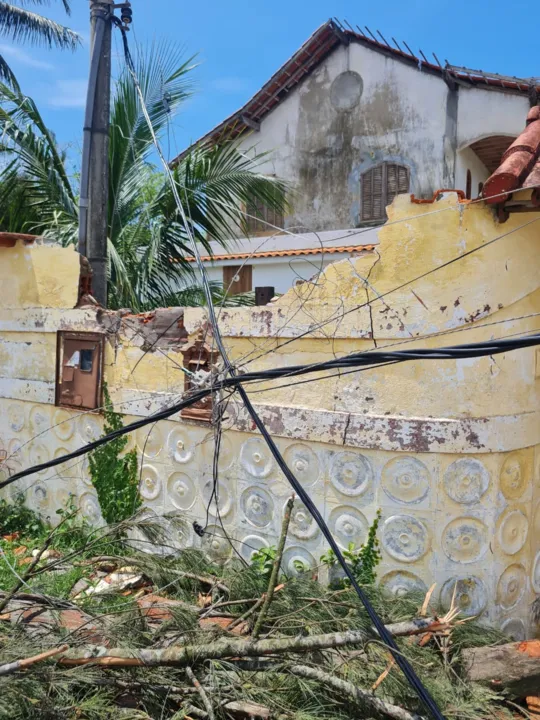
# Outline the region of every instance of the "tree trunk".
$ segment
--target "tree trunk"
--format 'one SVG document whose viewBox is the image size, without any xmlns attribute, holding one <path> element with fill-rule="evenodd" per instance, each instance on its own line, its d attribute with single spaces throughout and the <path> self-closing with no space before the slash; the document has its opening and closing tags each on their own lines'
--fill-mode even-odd
<svg viewBox="0 0 540 720">
<path fill-rule="evenodd" d="M 540 639 L 516 643 L 512 643 L 499 646 L 466 649 L 462 652 L 462 656 L 467 676 L 471 681 L 487 684 L 492 688 L 498 690 L 505 690 L 514 697 L 523 698 L 529 695 L 537 695 L 540 691 Z"/>
</svg>

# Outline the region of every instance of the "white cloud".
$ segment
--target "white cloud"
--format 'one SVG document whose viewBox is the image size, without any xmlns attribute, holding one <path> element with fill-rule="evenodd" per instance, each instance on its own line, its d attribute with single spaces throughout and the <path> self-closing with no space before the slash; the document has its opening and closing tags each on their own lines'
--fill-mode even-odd
<svg viewBox="0 0 540 720">
<path fill-rule="evenodd" d="M 45 70 L 53 70 L 54 66 L 47 62 L 38 59 L 34 57 L 29 53 L 15 46 L 4 44 L 0 44 L 0 54 L 6 58 L 10 62 L 14 62 L 29 67 Z"/>
<path fill-rule="evenodd" d="M 248 84 L 245 79 L 235 76 L 227 76 L 216 79 L 211 82 L 211 87 L 216 90 L 225 93 L 231 94 L 243 92 L 248 89 Z"/>
<path fill-rule="evenodd" d="M 59 108 L 84 108 L 86 103 L 87 87 L 87 80 L 59 80 L 52 90 L 48 100 L 49 106 Z"/>
</svg>

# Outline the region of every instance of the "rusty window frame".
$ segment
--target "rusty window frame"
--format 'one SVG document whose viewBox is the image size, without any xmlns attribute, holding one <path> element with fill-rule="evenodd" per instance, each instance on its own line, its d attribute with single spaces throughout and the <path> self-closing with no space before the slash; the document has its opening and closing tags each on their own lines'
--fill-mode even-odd
<svg viewBox="0 0 540 720">
<path fill-rule="evenodd" d="M 103 403 L 103 387 L 104 373 L 105 351 L 105 334 L 99 333 L 68 331 L 57 331 L 56 373 L 55 384 L 55 406 L 60 407 L 64 407 L 90 411 L 97 410 L 101 410 Z M 63 364 L 63 348 L 66 341 L 96 342 L 98 346 L 96 354 L 96 358 L 99 364 L 96 386 L 96 391 L 94 403 L 94 407 L 79 406 L 71 405 L 61 401 L 61 380 Z"/>
</svg>

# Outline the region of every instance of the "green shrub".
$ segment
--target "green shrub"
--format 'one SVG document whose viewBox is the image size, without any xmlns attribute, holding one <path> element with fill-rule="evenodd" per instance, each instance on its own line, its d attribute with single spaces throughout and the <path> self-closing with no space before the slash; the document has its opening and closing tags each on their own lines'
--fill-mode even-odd
<svg viewBox="0 0 540 720">
<path fill-rule="evenodd" d="M 114 524 L 124 521 L 133 516 L 142 504 L 139 489 L 137 450 L 133 450 L 121 457 L 128 443 L 128 436 L 122 436 L 93 451 L 89 456 L 90 475 L 97 493 L 103 517 L 108 524 Z M 104 431 L 105 435 L 122 428 L 123 424 L 122 416 L 114 410 L 106 384 L 104 390 L 104 414 L 105 420 Z"/>
<path fill-rule="evenodd" d="M 21 492 L 16 498 L 14 502 L 10 503 L 3 499 L 0 499 L 0 535 L 6 535 L 18 533 L 22 536 L 29 537 L 37 537 L 43 535 L 45 531 L 45 524 L 37 513 L 25 506 L 24 501 L 24 496 Z"/>
<path fill-rule="evenodd" d="M 360 548 L 356 548 L 355 543 L 350 543 L 347 549 L 343 551 L 343 555 L 356 581 L 362 585 L 371 585 L 375 583 L 376 579 L 376 569 L 381 560 L 381 554 L 379 548 L 379 542 L 377 538 L 377 532 L 381 516 L 381 511 L 379 510 L 374 521 L 369 529 L 366 541 Z M 325 554 L 321 556 L 321 562 L 331 567 L 337 566 L 337 559 L 332 549 L 329 549 Z M 339 585 L 347 585 L 349 581 L 346 579 L 339 581 Z"/>
</svg>

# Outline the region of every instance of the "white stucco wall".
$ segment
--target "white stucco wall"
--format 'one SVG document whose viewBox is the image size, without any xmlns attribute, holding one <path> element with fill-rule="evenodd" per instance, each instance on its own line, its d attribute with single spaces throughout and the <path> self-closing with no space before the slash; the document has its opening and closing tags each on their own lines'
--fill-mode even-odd
<svg viewBox="0 0 540 720">
<path fill-rule="evenodd" d="M 241 149 L 272 153 L 260 170 L 287 179 L 295 187 L 294 209 L 286 224 L 290 227 L 312 230 L 327 230 L 339 227 L 355 227 L 361 224 L 360 211 L 361 173 L 384 160 L 401 163 L 410 168 L 410 190 L 418 196 L 428 197 L 438 188 L 453 187 L 465 190 L 467 169 L 471 169 L 473 196 L 477 194 L 479 182 L 483 182 L 489 174 L 475 154 L 464 150 L 476 140 L 493 135 L 517 136 L 523 129 L 529 105 L 527 95 L 460 86 L 457 91 L 451 91 L 442 77 L 424 72 L 410 65 L 353 42 L 348 46 L 340 46 L 327 58 L 262 121 L 261 129 L 244 138 Z M 357 105 L 347 112 L 337 110 L 331 101 L 332 82 L 342 73 L 349 70 L 359 73 L 363 82 L 363 90 Z"/>
<path fill-rule="evenodd" d="M 258 259 L 251 262 L 252 268 L 252 280 L 253 288 L 269 286 L 274 287 L 277 294 L 282 294 L 288 291 L 299 280 L 309 280 L 323 270 L 331 263 L 346 258 L 345 254 L 333 254 L 329 255 L 314 255 L 302 257 L 268 258 Z M 242 261 L 235 260 L 231 261 L 223 261 L 212 263 L 206 263 L 206 267 L 210 281 L 223 282 L 223 267 L 227 265 L 240 265 Z"/>
</svg>

